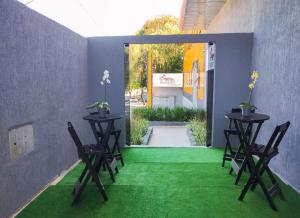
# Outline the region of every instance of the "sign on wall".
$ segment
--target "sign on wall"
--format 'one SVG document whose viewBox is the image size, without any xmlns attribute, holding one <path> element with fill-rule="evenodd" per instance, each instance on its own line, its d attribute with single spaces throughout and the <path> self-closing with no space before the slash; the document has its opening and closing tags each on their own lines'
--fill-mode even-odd
<svg viewBox="0 0 300 218">
<path fill-rule="evenodd" d="M 213 70 L 215 66 L 215 44 L 209 44 L 208 47 L 208 54 L 207 61 L 208 63 L 207 70 Z"/>
<path fill-rule="evenodd" d="M 153 76 L 153 87 L 183 87 L 183 74 L 181 73 L 154 73 Z"/>
</svg>

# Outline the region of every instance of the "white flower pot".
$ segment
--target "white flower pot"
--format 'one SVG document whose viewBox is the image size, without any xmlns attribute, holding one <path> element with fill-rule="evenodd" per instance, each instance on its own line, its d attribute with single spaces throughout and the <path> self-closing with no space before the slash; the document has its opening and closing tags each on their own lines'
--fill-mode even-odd
<svg viewBox="0 0 300 218">
<path fill-rule="evenodd" d="M 243 117 L 247 117 L 250 116 L 251 112 L 251 108 L 247 107 L 245 107 L 241 106 L 242 114 Z"/>
</svg>

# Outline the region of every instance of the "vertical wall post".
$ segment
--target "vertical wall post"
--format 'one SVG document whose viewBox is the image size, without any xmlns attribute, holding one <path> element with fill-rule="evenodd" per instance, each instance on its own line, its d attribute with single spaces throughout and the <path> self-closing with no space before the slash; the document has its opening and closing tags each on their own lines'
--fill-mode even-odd
<svg viewBox="0 0 300 218">
<path fill-rule="evenodd" d="M 147 81 L 147 103 L 148 107 L 152 107 L 152 84 L 153 86 L 152 77 L 152 52 L 151 48 L 148 49 L 147 58 L 147 75 L 148 73 L 147 78 L 148 76 Z"/>
</svg>

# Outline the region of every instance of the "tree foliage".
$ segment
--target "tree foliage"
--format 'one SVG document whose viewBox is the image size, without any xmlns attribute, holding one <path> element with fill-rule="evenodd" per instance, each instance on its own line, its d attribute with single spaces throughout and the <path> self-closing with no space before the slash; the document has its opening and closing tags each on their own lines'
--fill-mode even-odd
<svg viewBox="0 0 300 218">
<path fill-rule="evenodd" d="M 138 36 L 145 35 L 161 35 L 176 34 L 180 34 L 179 26 L 178 23 L 178 19 L 172 16 L 160 16 L 153 19 L 151 19 L 147 21 L 146 22 L 141 29 L 136 32 L 136 35 L 140 35 Z"/>
<path fill-rule="evenodd" d="M 127 86 L 127 90 L 133 87 L 146 87 L 147 75 L 147 52 L 150 48 L 152 52 L 152 68 L 154 73 L 163 73 L 178 72 L 182 72 L 183 58 L 183 44 L 148 44 L 144 45 L 130 45 L 129 52 L 129 65 L 130 81 Z M 141 29 L 137 31 L 136 35 L 140 36 L 145 35 L 160 35 L 181 34 L 178 24 L 178 19 L 172 16 L 160 16 L 153 19 L 148 20 Z"/>
</svg>

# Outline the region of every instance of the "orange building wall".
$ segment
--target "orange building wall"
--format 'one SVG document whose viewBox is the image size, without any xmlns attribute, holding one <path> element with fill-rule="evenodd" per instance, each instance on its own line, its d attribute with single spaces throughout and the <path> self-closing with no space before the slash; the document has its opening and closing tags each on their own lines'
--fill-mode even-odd
<svg viewBox="0 0 300 218">
<path fill-rule="evenodd" d="M 197 92 L 198 99 L 203 99 L 204 97 L 204 82 L 203 82 L 205 62 L 205 52 L 204 54 L 205 47 L 205 43 L 185 43 L 184 46 L 184 61 L 183 59 L 184 86 L 183 91 L 188 94 L 192 94 L 192 70 L 194 61 L 198 60 L 198 77 L 199 75 L 198 84 L 198 94 Z"/>
</svg>

